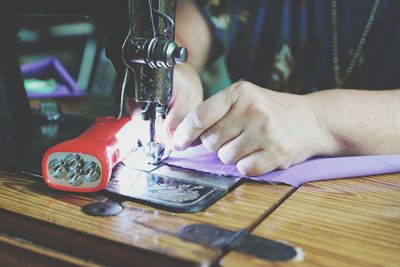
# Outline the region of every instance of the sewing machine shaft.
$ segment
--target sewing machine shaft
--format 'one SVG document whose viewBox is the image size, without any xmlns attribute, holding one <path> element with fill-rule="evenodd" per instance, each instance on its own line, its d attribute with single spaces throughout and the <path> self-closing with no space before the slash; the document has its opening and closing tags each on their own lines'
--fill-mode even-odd
<svg viewBox="0 0 400 267">
<path fill-rule="evenodd" d="M 123 108 L 123 100 L 129 79 L 133 79 L 134 89 L 135 92 L 134 97 L 136 102 L 142 103 L 142 119 L 149 122 L 149 139 L 141 142 L 147 149 L 146 155 L 150 156 L 149 161 L 155 164 L 159 163 L 164 156 L 164 144 L 158 143 L 155 137 L 155 122 L 157 118 L 165 119 L 168 111 L 168 105 L 172 96 L 173 74 L 175 64 L 186 62 L 188 53 L 186 48 L 178 47 L 174 40 L 176 0 L 129 0 L 129 31 L 122 47 L 122 58 L 126 68 L 125 75 L 120 94 L 117 100 L 117 108 L 116 117 L 121 117 Z"/>
</svg>

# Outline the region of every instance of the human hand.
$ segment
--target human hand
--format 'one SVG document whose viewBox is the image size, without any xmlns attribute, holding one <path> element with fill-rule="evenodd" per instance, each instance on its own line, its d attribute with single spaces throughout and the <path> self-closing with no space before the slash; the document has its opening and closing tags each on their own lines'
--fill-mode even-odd
<svg viewBox="0 0 400 267">
<path fill-rule="evenodd" d="M 277 168 L 282 169 L 301 162 L 315 155 L 326 153 L 332 144 L 332 139 L 320 126 L 313 112 L 307 97 L 270 91 L 248 82 L 238 82 L 208 99 L 191 111 L 177 128 L 171 142 L 176 150 L 183 150 L 190 146 L 199 137 L 206 148 L 217 153 L 221 161 L 226 164 L 236 164 L 238 171 L 245 175 L 253 176 L 264 174 Z"/>
<path fill-rule="evenodd" d="M 158 116 L 155 123 L 156 131 L 155 130 L 156 136 L 155 137 L 157 141 L 168 146 L 176 128 L 190 111 L 195 107 L 202 102 L 203 96 L 203 88 L 199 76 L 195 70 L 190 67 L 187 63 L 183 65 L 176 65 L 174 73 L 173 95 L 168 107 L 169 111 L 165 120 Z M 150 126 L 149 122 L 142 119 L 142 103 L 136 102 L 135 98 L 126 97 L 124 105 L 126 111 L 130 116 L 136 127 L 135 133 L 140 141 L 147 140 L 149 137 Z"/>
<path fill-rule="evenodd" d="M 165 120 L 162 124 L 163 131 L 167 136 L 170 141 L 175 131 L 178 126 L 190 111 L 201 103 L 203 99 L 203 89 L 199 75 L 189 64 L 183 64 L 181 65 L 176 65 L 174 70 L 173 91 L 173 95 L 171 100 L 169 104 L 169 111 L 167 116 Z"/>
</svg>

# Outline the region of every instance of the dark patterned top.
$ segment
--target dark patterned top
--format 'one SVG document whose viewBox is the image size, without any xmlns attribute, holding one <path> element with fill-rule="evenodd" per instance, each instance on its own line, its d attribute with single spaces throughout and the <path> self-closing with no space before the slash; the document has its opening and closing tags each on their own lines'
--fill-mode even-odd
<svg viewBox="0 0 400 267">
<path fill-rule="evenodd" d="M 198 2 L 218 41 L 220 52 L 224 54 L 227 64 L 228 72 L 232 81 L 243 79 L 264 87 L 275 90 L 297 93 L 305 93 L 335 87 L 332 59 L 332 27 L 331 2 L 327 0 L 253 0 L 249 1 L 239 0 L 202 0 Z M 349 78 L 343 88 L 384 89 L 400 88 L 400 0 L 381 0 L 374 21 L 370 30 L 363 50 Z M 359 1 L 355 0 L 337 0 L 337 22 L 338 50 L 342 76 L 346 69 L 363 32 L 374 1 L 370 0 Z"/>
</svg>

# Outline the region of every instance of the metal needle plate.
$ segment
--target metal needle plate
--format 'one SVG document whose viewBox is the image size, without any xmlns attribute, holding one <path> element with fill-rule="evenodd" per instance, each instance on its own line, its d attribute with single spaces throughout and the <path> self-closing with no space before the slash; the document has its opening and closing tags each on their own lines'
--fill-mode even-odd
<svg viewBox="0 0 400 267">
<path fill-rule="evenodd" d="M 107 191 L 122 195 L 160 207 L 167 210 L 178 212 L 196 212 L 204 209 L 226 194 L 239 183 L 240 178 L 223 177 L 165 165 L 156 166 L 145 163 L 138 158 L 130 158 L 117 166 L 113 171 L 113 174 L 106 188 Z"/>
</svg>

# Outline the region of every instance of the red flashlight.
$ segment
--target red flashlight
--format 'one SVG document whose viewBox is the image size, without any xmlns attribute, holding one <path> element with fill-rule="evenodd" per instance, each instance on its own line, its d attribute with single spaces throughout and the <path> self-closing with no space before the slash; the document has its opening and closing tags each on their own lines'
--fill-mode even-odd
<svg viewBox="0 0 400 267">
<path fill-rule="evenodd" d="M 127 156 L 134 148 L 136 144 L 133 137 L 132 119 L 124 117 L 119 119 L 112 117 L 99 117 L 91 127 L 85 132 L 76 138 L 63 142 L 52 147 L 47 150 L 42 160 L 42 172 L 47 185 L 58 190 L 80 192 L 93 192 L 101 190 L 106 186 L 110 178 L 113 167 Z"/>
</svg>

